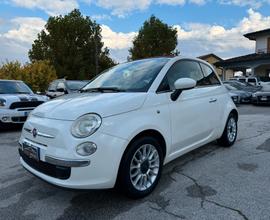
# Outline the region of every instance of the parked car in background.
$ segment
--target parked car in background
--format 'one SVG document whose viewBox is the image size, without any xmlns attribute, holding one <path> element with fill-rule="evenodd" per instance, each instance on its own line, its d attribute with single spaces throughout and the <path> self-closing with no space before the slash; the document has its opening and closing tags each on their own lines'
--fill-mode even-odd
<svg viewBox="0 0 270 220">
<path fill-rule="evenodd" d="M 76 93 L 77 92 L 86 85 L 90 81 L 71 80 L 59 79 L 57 80 L 56 80 L 51 83 L 50 84 L 47 91 L 46 90 L 46 95 L 51 98 L 55 98 L 66 94 Z"/>
<path fill-rule="evenodd" d="M 251 103 L 252 95 L 252 94 L 253 93 L 242 90 L 239 90 L 236 88 L 228 84 L 224 84 L 228 91 L 231 93 L 238 95 L 238 98 L 237 103 Z"/>
<path fill-rule="evenodd" d="M 5 124 L 10 123 L 24 123 L 26 120 L 29 114 L 34 108 L 47 101 L 49 97 L 34 94 L 30 88 L 22 81 L 8 80 L 0 80 L 0 127 L 4 127 Z"/>
<path fill-rule="evenodd" d="M 241 82 L 236 80 L 226 80 L 228 81 L 223 81 L 224 84 L 228 84 L 236 88 L 236 89 L 244 91 L 253 93 L 258 91 L 262 89 L 262 86 L 255 86 L 245 82 Z"/>
<path fill-rule="evenodd" d="M 270 102 L 270 88 L 268 87 L 263 87 L 263 89 L 257 92 L 253 93 L 252 98 L 252 103 L 256 105 L 263 104 L 268 104 L 269 106 Z"/>
<path fill-rule="evenodd" d="M 260 80 L 256 77 L 237 77 L 229 79 L 231 80 L 235 80 L 243 83 L 247 83 L 254 86 L 260 86 Z"/>
<path fill-rule="evenodd" d="M 20 161 L 27 170 L 44 180 L 63 187 L 79 189 L 97 189 L 112 188 L 117 184 L 128 196 L 137 198 L 145 196 L 152 192 L 157 185 L 161 175 L 163 165 L 190 151 L 215 140 L 223 146 L 228 147 L 232 146 L 236 140 L 238 115 L 237 109 L 227 91 L 216 74 L 212 66 L 202 60 L 180 57 L 172 58 L 155 58 L 141 60 L 120 64 L 104 72 L 93 80 L 78 93 L 60 97 L 45 104 L 34 110 L 26 122 L 19 142 Z"/>
</svg>

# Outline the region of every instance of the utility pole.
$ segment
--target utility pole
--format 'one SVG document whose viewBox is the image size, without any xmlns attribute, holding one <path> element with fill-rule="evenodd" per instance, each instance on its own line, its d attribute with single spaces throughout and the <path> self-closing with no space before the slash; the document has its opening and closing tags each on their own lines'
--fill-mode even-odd
<svg viewBox="0 0 270 220">
<path fill-rule="evenodd" d="M 98 39 L 98 31 L 96 26 L 95 33 L 95 37 L 94 35 L 95 40 L 94 38 L 95 44 L 95 75 L 98 75 L 99 71 L 99 56 L 98 45 L 98 41 L 97 43 Z"/>
</svg>

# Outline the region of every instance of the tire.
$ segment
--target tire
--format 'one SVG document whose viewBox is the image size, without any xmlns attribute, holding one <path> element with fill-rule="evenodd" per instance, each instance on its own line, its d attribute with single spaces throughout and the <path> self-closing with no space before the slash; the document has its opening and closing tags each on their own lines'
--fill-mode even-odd
<svg viewBox="0 0 270 220">
<path fill-rule="evenodd" d="M 237 117 L 235 114 L 231 113 L 230 114 L 227 120 L 225 128 L 222 135 L 220 139 L 218 139 L 218 144 L 224 147 L 231 147 L 235 142 L 237 138 L 238 130 Z"/>
<path fill-rule="evenodd" d="M 117 184 L 118 188 L 127 196 L 131 198 L 141 198 L 146 196 L 154 190 L 157 185 L 160 178 L 163 164 L 163 154 L 162 149 L 159 142 L 155 138 L 146 136 L 145 137 L 141 137 L 132 142 L 124 154 L 120 165 L 118 179 Z"/>
</svg>

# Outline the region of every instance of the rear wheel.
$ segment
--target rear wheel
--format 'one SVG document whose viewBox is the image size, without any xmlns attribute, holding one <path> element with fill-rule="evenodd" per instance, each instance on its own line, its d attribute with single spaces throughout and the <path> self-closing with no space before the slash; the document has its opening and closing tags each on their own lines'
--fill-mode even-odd
<svg viewBox="0 0 270 220">
<path fill-rule="evenodd" d="M 237 116 L 235 114 L 231 113 L 228 118 L 227 121 L 224 131 L 221 138 L 219 140 L 218 138 L 218 142 L 221 146 L 225 147 L 229 147 L 232 146 L 235 142 L 237 137 L 238 129 L 237 120 Z"/>
<path fill-rule="evenodd" d="M 160 178 L 163 162 L 163 155 L 161 147 L 159 142 L 155 138 L 151 137 L 141 137 L 134 141 L 129 147 L 125 153 L 121 162 L 118 180 L 118 184 L 123 192 L 128 196 L 134 198 L 140 198 L 146 196 L 152 192 L 156 186 Z"/>
</svg>

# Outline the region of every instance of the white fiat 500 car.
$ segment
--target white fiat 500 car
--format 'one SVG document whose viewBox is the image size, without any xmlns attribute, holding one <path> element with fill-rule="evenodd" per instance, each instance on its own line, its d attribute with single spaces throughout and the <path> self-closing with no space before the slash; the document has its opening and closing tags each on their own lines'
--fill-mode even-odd
<svg viewBox="0 0 270 220">
<path fill-rule="evenodd" d="M 150 193 L 158 183 L 163 165 L 192 150 L 215 140 L 227 147 L 233 145 L 237 136 L 237 128 L 238 114 L 237 109 L 227 91 L 210 65 L 202 60 L 179 57 L 174 58 L 157 58 L 141 60 L 118 65 L 104 72 L 93 80 L 82 89 L 81 93 L 62 96 L 35 109 L 30 115 L 24 125 L 19 147 L 20 160 L 24 168 L 47 182 L 63 187 L 79 189 L 90 189 L 111 188 L 118 185 L 129 197 L 143 197 Z"/>
<path fill-rule="evenodd" d="M 10 123 L 14 124 L 23 123 L 26 121 L 28 115 L 34 108 L 48 100 L 48 97 L 40 95 L 34 94 L 33 92 L 24 82 L 16 80 L 0 80 L 0 128 L 5 128 L 5 124 Z"/>
</svg>

